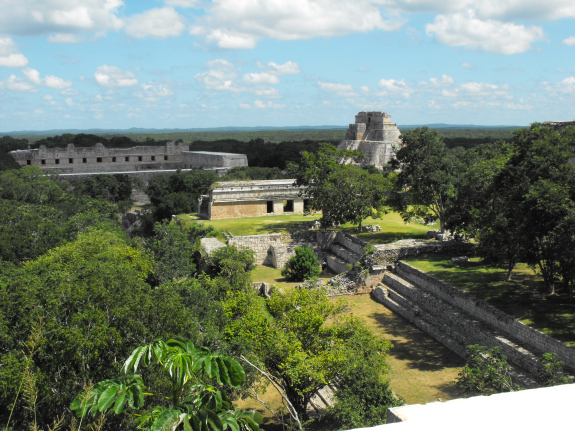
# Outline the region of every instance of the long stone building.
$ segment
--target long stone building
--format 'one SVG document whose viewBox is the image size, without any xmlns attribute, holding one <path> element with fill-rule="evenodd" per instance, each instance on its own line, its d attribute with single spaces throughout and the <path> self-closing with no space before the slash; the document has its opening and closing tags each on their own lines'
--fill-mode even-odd
<svg viewBox="0 0 575 431">
<path fill-rule="evenodd" d="M 76 147 L 72 144 L 68 144 L 65 148 L 48 148 L 42 145 L 37 149 L 18 150 L 10 152 L 14 159 L 22 166 L 37 166 L 44 172 L 50 171 L 61 174 L 70 174 L 101 173 L 112 172 L 116 173 L 123 172 L 176 169 L 182 167 L 182 152 L 189 150 L 189 144 L 178 142 L 169 142 L 162 146 L 137 146 L 129 148 L 109 148 L 100 143 L 98 143 L 91 147 Z"/>
<path fill-rule="evenodd" d="M 337 149 L 356 150 L 362 152 L 365 156 L 365 165 L 374 165 L 380 169 L 395 157 L 396 149 L 400 148 L 401 142 L 399 138 L 401 133 L 396 124 L 391 122 L 391 117 L 387 113 L 380 111 L 371 111 L 369 112 L 359 112 L 355 117 L 355 123 L 349 125 L 345 139 L 340 142 Z"/>
<path fill-rule="evenodd" d="M 270 215 L 295 214 L 304 214 L 305 199 L 301 195 L 301 188 L 294 185 L 295 179 L 284 179 L 282 180 L 242 181 L 222 182 L 216 185 L 207 195 L 201 196 L 198 200 L 198 212 L 200 216 L 212 220 L 217 219 L 251 217 Z"/>
</svg>

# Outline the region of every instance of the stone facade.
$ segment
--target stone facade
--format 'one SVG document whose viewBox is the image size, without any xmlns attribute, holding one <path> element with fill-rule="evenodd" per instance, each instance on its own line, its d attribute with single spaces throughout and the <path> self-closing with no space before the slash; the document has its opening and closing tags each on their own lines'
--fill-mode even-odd
<svg viewBox="0 0 575 431">
<path fill-rule="evenodd" d="M 54 172 L 60 174 L 120 173 L 127 172 L 176 169 L 180 168 L 182 163 L 182 152 L 189 149 L 189 144 L 178 142 L 169 142 L 162 146 L 138 146 L 130 148 L 108 148 L 99 143 L 91 147 L 76 147 L 71 143 L 65 148 L 49 148 L 42 146 L 37 149 L 18 150 L 10 152 L 14 159 L 22 166 L 37 166 L 44 172 Z"/>
<path fill-rule="evenodd" d="M 216 184 L 214 188 L 210 190 L 209 195 L 201 196 L 198 201 L 198 214 L 202 217 L 211 220 L 221 219 L 280 215 L 291 214 L 304 214 L 304 199 L 301 195 L 302 189 L 294 185 L 295 180 L 291 179 L 285 180 L 242 181 L 224 182 Z"/>
<path fill-rule="evenodd" d="M 446 283 L 404 262 L 398 262 L 393 273 L 389 272 L 385 274 L 382 285 L 373 291 L 374 298 L 433 337 L 460 356 L 465 357 L 465 346 L 472 344 L 477 344 L 490 347 L 498 346 L 514 367 L 514 377 L 524 386 L 534 386 L 532 376 L 536 376 L 539 368 L 537 360 L 543 353 L 552 352 L 556 354 L 558 359 L 565 362 L 565 369 L 569 372 L 575 372 L 575 349 L 568 346 L 521 323 L 511 316 L 476 298 L 472 295 Z"/>
<path fill-rule="evenodd" d="M 401 147 L 400 135 L 400 131 L 395 123 L 391 123 L 391 116 L 381 111 L 374 111 L 372 112 L 361 112 L 356 115 L 354 124 L 350 124 L 345 139 L 338 145 L 337 149 L 356 150 L 362 152 L 365 156 L 365 165 L 374 165 L 380 169 L 395 157 L 396 148 Z"/>
<path fill-rule="evenodd" d="M 246 154 L 240 154 L 217 152 L 210 152 L 198 151 L 194 152 L 190 151 L 182 151 L 182 167 L 190 169 L 206 169 L 221 168 L 248 167 L 248 162 Z"/>
</svg>

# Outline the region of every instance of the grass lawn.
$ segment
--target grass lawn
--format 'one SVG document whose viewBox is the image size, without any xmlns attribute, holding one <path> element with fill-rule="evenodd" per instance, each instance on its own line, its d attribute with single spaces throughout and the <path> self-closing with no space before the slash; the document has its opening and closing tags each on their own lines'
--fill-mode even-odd
<svg viewBox="0 0 575 431">
<path fill-rule="evenodd" d="M 435 401 L 439 398 L 443 401 L 458 397 L 453 385 L 449 383 L 454 381 L 464 364 L 464 360 L 460 358 L 445 347 L 398 315 L 392 312 L 384 306 L 371 299 L 369 295 L 358 295 L 344 298 L 350 305 L 352 314 L 364 321 L 376 335 L 381 336 L 392 342 L 394 346 L 389 353 L 388 362 L 391 368 L 391 386 L 395 393 L 403 397 L 407 404 L 425 403 Z"/>
<path fill-rule="evenodd" d="M 177 216 L 182 222 L 191 221 L 199 221 L 204 224 L 213 226 L 223 232 L 229 232 L 235 236 L 251 235 L 308 230 L 307 222 L 320 218 L 320 214 L 308 215 L 292 215 L 270 216 L 243 218 L 216 220 L 203 220 L 195 214 L 185 214 Z M 392 212 L 379 219 L 368 218 L 364 221 L 364 225 L 372 225 L 377 224 L 382 227 L 382 232 L 368 233 L 356 233 L 357 226 L 348 223 L 343 225 L 338 229 L 354 234 L 371 244 L 389 243 L 402 239 L 414 238 L 425 239 L 428 230 L 438 229 L 437 225 L 425 225 L 414 222 L 405 225 L 399 214 Z"/>
<path fill-rule="evenodd" d="M 272 266 L 257 265 L 251 273 L 251 277 L 254 282 L 263 282 L 280 287 L 287 288 L 294 287 L 302 283 L 300 282 L 292 282 L 285 279 L 281 274 L 281 269 L 270 267 Z M 332 272 L 329 269 L 324 271 L 319 275 L 325 284 L 336 274 Z"/>
<path fill-rule="evenodd" d="M 519 265 L 514 269 L 510 283 L 505 281 L 506 269 L 486 265 L 481 262 L 479 258 L 470 259 L 469 263 L 458 265 L 451 263 L 450 259 L 437 257 L 422 259 L 405 259 L 412 265 L 436 277 L 471 293 L 477 297 L 486 301 L 503 311 L 513 316 L 523 323 L 533 327 L 546 334 L 575 347 L 575 308 L 563 296 L 557 295 L 549 296 L 543 293 L 544 287 L 542 279 L 524 264 Z"/>
</svg>

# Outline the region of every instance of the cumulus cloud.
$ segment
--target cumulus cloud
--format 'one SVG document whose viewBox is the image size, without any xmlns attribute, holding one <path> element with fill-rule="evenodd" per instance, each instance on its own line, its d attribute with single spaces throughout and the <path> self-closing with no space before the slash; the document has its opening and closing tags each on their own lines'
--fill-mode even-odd
<svg viewBox="0 0 575 431">
<path fill-rule="evenodd" d="M 28 60 L 18 49 L 16 45 L 10 37 L 0 38 L 0 66 L 3 67 L 19 68 L 24 67 L 28 64 Z"/>
<path fill-rule="evenodd" d="M 265 69 L 269 73 L 275 75 L 279 75 L 298 74 L 301 72 L 298 64 L 292 61 L 288 61 L 284 64 L 280 64 L 273 62 L 269 62 L 265 65 L 259 62 L 257 63 L 260 68 Z"/>
<path fill-rule="evenodd" d="M 81 41 L 82 39 L 78 35 L 70 33 L 55 33 L 57 34 L 50 35 L 48 39 L 48 42 L 53 43 L 77 43 Z"/>
<path fill-rule="evenodd" d="M 174 94 L 174 93 L 166 84 L 162 83 L 151 83 L 141 84 L 140 91 L 136 93 L 136 96 L 140 97 L 148 101 L 156 101 L 162 98 L 170 96 Z"/>
<path fill-rule="evenodd" d="M 337 95 L 345 97 L 351 97 L 356 95 L 352 86 L 349 84 L 333 83 L 320 81 L 318 84 L 321 89 L 328 92 L 337 94 Z"/>
<path fill-rule="evenodd" d="M 491 97 L 495 96 L 509 99 L 513 97 L 509 92 L 509 85 L 499 85 L 487 83 L 479 82 L 475 82 L 471 81 L 460 85 L 457 91 L 459 94 L 472 96 L 477 97 Z"/>
<path fill-rule="evenodd" d="M 283 104 L 277 104 L 270 101 L 266 102 L 264 102 L 259 100 L 255 100 L 254 103 L 254 107 L 260 109 L 280 109 L 285 107 L 285 105 Z"/>
<path fill-rule="evenodd" d="M 568 46 L 572 46 L 575 45 L 575 36 L 570 36 L 572 37 L 567 38 L 562 41 L 562 43 Z"/>
<path fill-rule="evenodd" d="M 381 79 L 378 84 L 378 87 L 382 89 L 381 95 L 399 94 L 407 98 L 413 91 L 407 84 L 404 79 L 399 81 L 392 79 Z"/>
<path fill-rule="evenodd" d="M 138 81 L 134 73 L 129 71 L 125 71 L 115 66 L 101 65 L 97 70 L 94 75 L 97 83 L 104 87 L 126 87 L 138 84 Z"/>
<path fill-rule="evenodd" d="M 125 30 L 127 34 L 135 38 L 140 38 L 151 37 L 161 39 L 178 36 L 184 31 L 186 25 L 183 17 L 172 8 L 167 7 L 165 8 L 156 8 L 148 10 L 142 13 L 131 16 L 127 21 Z"/>
<path fill-rule="evenodd" d="M 452 46 L 467 48 L 479 48 L 486 51 L 504 54 L 516 54 L 524 52 L 530 49 L 533 42 L 543 37 L 543 31 L 541 27 L 535 26 L 527 28 L 523 25 L 518 25 L 489 19 L 483 20 L 477 17 L 474 11 L 468 10 L 464 12 L 436 16 L 434 23 L 425 25 L 427 35 L 433 37 L 440 43 Z"/>
<path fill-rule="evenodd" d="M 294 0 L 287 2 L 272 0 L 215 0 L 205 16 L 199 19 L 192 30 L 192 34 L 203 35 L 207 40 L 227 49 L 245 49 L 255 47 L 258 40 L 265 38 L 288 40 L 307 39 L 317 37 L 339 36 L 357 32 L 365 32 L 378 29 L 387 31 L 399 28 L 403 22 L 396 14 L 385 17 L 377 0 L 357 0 L 353 3 L 346 0 Z"/>
<path fill-rule="evenodd" d="M 447 86 L 452 85 L 456 82 L 454 80 L 451 76 L 444 74 L 443 74 L 441 78 L 433 78 L 433 77 L 429 79 L 430 83 L 434 85 L 439 87 L 442 86 Z"/>
<path fill-rule="evenodd" d="M 195 79 L 202 83 L 208 90 L 225 91 L 242 91 L 234 85 L 234 81 L 237 77 L 234 65 L 226 60 L 222 59 L 217 59 L 207 62 L 208 70 L 205 72 L 195 75 Z"/>
<path fill-rule="evenodd" d="M 553 93 L 571 94 L 575 94 L 575 77 L 571 76 L 566 78 L 559 82 L 554 83 L 546 82 L 542 82 L 545 89 Z"/>
<path fill-rule="evenodd" d="M 279 83 L 279 79 L 277 76 L 264 72 L 262 73 L 248 73 L 243 76 L 243 80 L 247 83 L 254 85 L 267 85 L 265 84 L 271 85 Z"/>
<path fill-rule="evenodd" d="M 3 81 L 3 85 L 10 90 L 20 92 L 34 92 L 38 90 L 33 84 L 26 80 L 19 78 L 12 74 L 6 81 Z"/>
<path fill-rule="evenodd" d="M 279 78 L 275 75 L 267 72 L 253 73 L 248 73 L 244 74 L 240 83 L 237 82 L 238 74 L 234 65 L 226 60 L 222 59 L 216 59 L 206 63 L 208 70 L 195 76 L 197 80 L 204 84 L 207 89 L 219 91 L 242 92 L 252 92 L 259 96 L 269 97 L 267 98 L 279 97 L 279 91 L 273 86 L 280 82 Z"/>
<path fill-rule="evenodd" d="M 43 85 L 50 88 L 63 89 L 68 88 L 72 86 L 72 82 L 53 75 L 49 75 L 44 78 L 41 77 L 39 71 L 35 69 L 30 68 L 22 69 L 22 72 L 26 77 L 29 83 L 37 85 Z"/>
<path fill-rule="evenodd" d="M 170 6 L 173 6 L 185 8 L 189 8 L 196 7 L 198 4 L 198 0 L 164 0 L 164 3 Z"/>
<path fill-rule="evenodd" d="M 24 35 L 57 34 L 75 34 L 85 32 L 105 33 L 110 30 L 116 30 L 122 27 L 123 21 L 117 15 L 119 8 L 124 5 L 122 0 L 83 0 L 79 2 L 75 0 L 23 0 L 10 2 L 9 7 L 4 7 L 0 16 L 0 28 L 4 34 Z"/>
<path fill-rule="evenodd" d="M 482 18 L 495 18 L 512 20 L 521 19 L 558 19 L 562 18 L 575 17 L 575 4 L 570 0 L 550 0 L 543 2 L 536 0 L 483 0 L 479 2 L 476 0 L 389 0 L 384 3 L 389 7 L 398 11 L 407 12 L 414 12 L 447 13 L 460 11 L 471 8 L 475 9 Z"/>
</svg>

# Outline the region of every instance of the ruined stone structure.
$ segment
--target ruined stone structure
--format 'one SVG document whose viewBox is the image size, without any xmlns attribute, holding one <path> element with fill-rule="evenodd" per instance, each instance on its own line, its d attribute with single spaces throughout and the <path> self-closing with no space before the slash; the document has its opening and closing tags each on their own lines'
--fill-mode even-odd
<svg viewBox="0 0 575 431">
<path fill-rule="evenodd" d="M 565 362 L 565 371 L 575 372 L 575 350 L 560 342 L 518 321 L 513 317 L 478 299 L 472 295 L 446 283 L 404 262 L 398 262 L 395 266 L 395 271 L 386 273 L 383 278 L 383 284 L 373 291 L 373 296 L 385 306 L 400 315 L 459 355 L 465 358 L 465 346 L 474 344 L 492 347 L 498 346 L 514 368 L 514 376 L 523 387 L 534 387 L 532 377 L 537 375 L 538 369 L 537 359 L 544 353 L 551 352 L 555 353 L 558 359 Z"/>
<path fill-rule="evenodd" d="M 254 251 L 256 264 L 271 266 L 277 268 L 283 268 L 288 260 L 295 255 L 295 247 L 311 246 L 321 263 L 326 261 L 328 268 L 337 273 L 342 273 L 348 271 L 350 266 L 358 262 L 362 255 L 367 244 L 354 236 L 343 232 L 327 231 L 301 231 L 303 232 L 280 233 L 261 235 L 236 236 L 229 239 L 227 244 L 242 248 L 246 248 Z M 225 245 L 213 239 L 201 239 L 202 252 L 209 255 L 213 250 Z"/>
<path fill-rule="evenodd" d="M 234 167 L 248 167 L 248 162 L 246 154 L 240 154 L 217 152 L 193 151 L 184 151 L 182 154 L 182 164 L 184 168 L 193 169 L 203 169 L 226 168 L 230 169 Z"/>
<path fill-rule="evenodd" d="M 337 149 L 356 150 L 362 152 L 365 156 L 365 165 L 374 165 L 380 169 L 395 157 L 396 148 L 399 148 L 401 144 L 400 137 L 400 131 L 395 123 L 391 123 L 391 116 L 381 111 L 373 111 L 371 112 L 360 112 L 355 117 L 355 124 L 350 124 L 345 139 L 338 145 Z"/>
<path fill-rule="evenodd" d="M 22 166 L 37 166 L 44 172 L 54 172 L 60 174 L 120 173 L 125 172 L 178 169 L 182 167 L 182 152 L 189 150 L 189 144 L 169 142 L 162 146 L 138 146 L 130 148 L 108 148 L 99 143 L 91 147 L 76 147 L 72 144 L 68 144 L 66 148 L 49 148 L 42 146 L 37 149 L 18 150 L 10 152 L 14 159 Z"/>
<path fill-rule="evenodd" d="M 208 195 L 201 196 L 198 200 L 198 214 L 202 217 L 212 220 L 218 219 L 252 217 L 271 215 L 298 214 L 304 214 L 304 198 L 300 196 L 301 188 L 295 186 L 293 179 L 281 180 L 244 181 L 222 182 L 215 185 Z"/>
<path fill-rule="evenodd" d="M 572 120 L 568 121 L 553 121 L 545 122 L 542 124 L 550 126 L 556 130 L 556 131 L 560 131 L 568 127 L 569 126 L 575 126 L 575 120 Z"/>
</svg>

